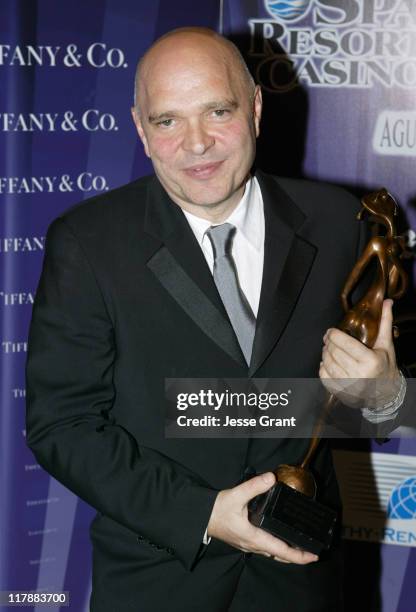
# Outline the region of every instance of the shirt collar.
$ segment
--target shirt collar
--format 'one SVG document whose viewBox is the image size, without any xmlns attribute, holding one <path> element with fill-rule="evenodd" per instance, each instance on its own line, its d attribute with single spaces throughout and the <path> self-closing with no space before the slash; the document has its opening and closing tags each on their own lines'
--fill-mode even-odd
<svg viewBox="0 0 416 612">
<path fill-rule="evenodd" d="M 250 177 L 246 184 L 244 193 L 236 208 L 232 212 L 228 218 L 223 221 L 234 225 L 244 236 L 251 245 L 259 252 L 262 248 L 263 235 L 261 230 L 262 224 L 260 221 L 263 214 L 263 202 L 260 187 L 256 177 Z M 206 231 L 213 225 L 211 222 L 182 209 L 200 245 L 202 245 Z"/>
</svg>

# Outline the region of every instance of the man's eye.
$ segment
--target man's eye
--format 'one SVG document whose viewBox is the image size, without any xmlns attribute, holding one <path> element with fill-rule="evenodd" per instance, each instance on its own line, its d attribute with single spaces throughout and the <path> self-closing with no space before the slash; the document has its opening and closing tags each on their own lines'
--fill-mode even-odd
<svg viewBox="0 0 416 612">
<path fill-rule="evenodd" d="M 157 123 L 158 126 L 165 127 L 171 127 L 173 124 L 173 119 L 166 119 Z"/>
<path fill-rule="evenodd" d="M 213 113 L 215 117 L 222 118 L 228 115 L 229 114 L 229 110 L 225 109 L 215 109 Z"/>
</svg>

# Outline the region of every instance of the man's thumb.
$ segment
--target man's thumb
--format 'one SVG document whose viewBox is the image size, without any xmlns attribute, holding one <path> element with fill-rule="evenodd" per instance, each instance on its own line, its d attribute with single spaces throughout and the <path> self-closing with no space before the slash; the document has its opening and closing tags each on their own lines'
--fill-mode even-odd
<svg viewBox="0 0 416 612">
<path fill-rule="evenodd" d="M 275 476 L 272 472 L 268 472 L 254 477 L 241 484 L 238 488 L 241 495 L 242 501 L 244 503 L 248 503 L 249 500 L 256 496 L 269 490 L 274 484 L 276 480 Z"/>
<path fill-rule="evenodd" d="M 393 300 L 389 299 L 384 300 L 380 325 L 377 337 L 375 343 L 373 347 L 375 349 L 382 349 L 387 350 L 391 347 L 392 343 L 392 331 L 393 315 L 392 310 L 393 304 Z"/>
</svg>

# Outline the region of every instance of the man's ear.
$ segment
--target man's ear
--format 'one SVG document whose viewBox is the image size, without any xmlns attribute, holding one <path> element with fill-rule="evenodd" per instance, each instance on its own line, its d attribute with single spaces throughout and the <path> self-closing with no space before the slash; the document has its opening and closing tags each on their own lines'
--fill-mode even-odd
<svg viewBox="0 0 416 612">
<path fill-rule="evenodd" d="M 256 137 L 258 137 L 260 132 L 260 123 L 262 111 L 262 94 L 260 86 L 256 84 L 253 103 L 254 122 L 255 126 Z"/>
<path fill-rule="evenodd" d="M 150 155 L 148 146 L 148 142 L 145 134 L 143 128 L 142 124 L 138 111 L 135 107 L 131 107 L 131 112 L 136 129 L 140 139 L 142 141 L 146 155 L 150 158 Z"/>
</svg>

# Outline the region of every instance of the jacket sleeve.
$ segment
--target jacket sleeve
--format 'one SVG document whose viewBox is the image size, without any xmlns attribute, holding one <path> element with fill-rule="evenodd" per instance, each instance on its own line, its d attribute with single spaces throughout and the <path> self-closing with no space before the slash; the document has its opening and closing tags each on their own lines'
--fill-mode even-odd
<svg viewBox="0 0 416 612">
<path fill-rule="evenodd" d="M 211 489 L 194 474 L 162 455 L 155 461 L 143 457 L 136 440 L 127 430 L 118 424 L 112 412 L 116 390 L 113 383 L 113 373 L 117 352 L 113 325 L 93 271 L 77 238 L 65 220 L 61 218 L 53 222 L 47 234 L 45 259 L 32 314 L 26 372 L 27 392 L 27 441 L 40 465 L 58 480 L 101 513 L 174 553 L 188 570 L 198 558 L 205 527 L 208 523 L 217 492 Z"/>
</svg>

